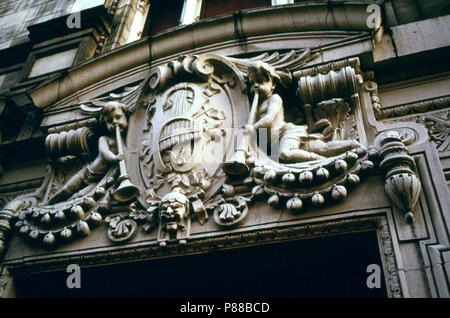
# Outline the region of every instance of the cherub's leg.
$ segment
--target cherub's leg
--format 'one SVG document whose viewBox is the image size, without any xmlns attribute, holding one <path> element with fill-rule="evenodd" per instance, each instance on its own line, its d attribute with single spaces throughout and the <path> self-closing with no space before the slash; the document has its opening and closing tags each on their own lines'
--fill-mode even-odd
<svg viewBox="0 0 450 318">
<path fill-rule="evenodd" d="M 50 201 L 49 203 L 52 204 L 62 201 L 69 198 L 71 196 L 76 192 L 82 188 L 85 184 L 82 177 L 84 173 L 84 169 L 83 169 L 77 173 L 69 179 L 69 180 L 53 197 Z"/>
<path fill-rule="evenodd" d="M 301 149 L 290 149 L 292 150 L 281 151 L 280 154 L 280 159 L 286 162 L 292 162 L 290 163 L 299 162 L 303 162 L 316 160 L 321 159 L 324 157 L 315 153 L 306 151 Z"/>
<path fill-rule="evenodd" d="M 280 159 L 285 162 L 302 162 L 315 160 L 322 159 L 323 157 L 315 153 L 300 149 L 300 143 L 297 139 L 291 138 L 282 138 L 280 142 Z"/>
<path fill-rule="evenodd" d="M 308 142 L 307 149 L 310 151 L 326 157 L 336 156 L 352 149 L 356 148 L 361 147 L 360 143 L 354 140 L 342 140 L 336 141 L 324 142 L 320 140 L 312 140 Z"/>
</svg>

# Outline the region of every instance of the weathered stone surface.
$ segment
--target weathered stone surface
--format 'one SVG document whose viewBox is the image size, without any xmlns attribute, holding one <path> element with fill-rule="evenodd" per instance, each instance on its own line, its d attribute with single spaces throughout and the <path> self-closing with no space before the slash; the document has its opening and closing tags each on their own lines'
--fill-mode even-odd
<svg viewBox="0 0 450 318">
<path fill-rule="evenodd" d="M 95 265 L 179 255 L 361 231 L 377 231 L 379 249 L 389 297 L 448 297 L 450 203 L 444 171 L 448 171 L 448 107 L 441 100 L 450 94 L 446 69 L 432 76 L 377 86 L 377 69 L 396 77 L 396 62 L 450 47 L 447 39 L 439 43 L 429 35 L 447 23 L 447 16 L 424 21 L 421 12 L 402 1 L 391 1 L 391 7 L 398 19 L 390 24 L 401 23 L 406 14 L 421 20 L 392 27 L 392 37 L 385 34 L 380 43 L 367 26 L 367 3 L 334 5 L 332 1 L 243 11 L 238 22 L 233 14 L 176 29 L 107 53 L 71 69 L 59 77 L 39 84 L 32 92 L 27 89 L 27 82 L 5 95 L 14 106 L 26 112 L 26 123 L 9 143 L 0 143 L 0 153 L 16 160 L 21 141 L 36 140 L 47 152 L 40 162 L 26 162 L 21 166 L 5 165 L 0 171 L 0 247 L 1 255 L 0 296 L 13 296 L 9 276 L 65 268 L 68 264 Z M 20 6 L 0 7 L 11 15 L 28 9 L 28 18 L 39 19 L 39 11 L 55 17 L 87 3 L 83 1 L 51 2 L 35 1 L 30 9 Z M 266 140 L 259 140 L 252 133 L 261 128 L 271 128 L 273 142 L 281 142 L 279 153 L 268 153 Z M 127 1 L 109 1 L 121 9 L 116 12 L 127 12 Z M 114 43 L 126 37 L 111 30 Z M 114 22 L 128 21 L 126 16 L 116 16 Z M 425 60 L 422 67 L 427 68 L 431 62 Z M 37 107 L 44 113 L 41 121 Z M 449 37 L 443 30 L 439 36 Z"/>
</svg>

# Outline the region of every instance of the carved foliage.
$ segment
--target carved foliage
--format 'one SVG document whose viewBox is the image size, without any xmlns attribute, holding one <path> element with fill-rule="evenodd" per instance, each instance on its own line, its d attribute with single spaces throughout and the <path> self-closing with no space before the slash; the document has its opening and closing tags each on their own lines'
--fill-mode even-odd
<svg viewBox="0 0 450 318">
<path fill-rule="evenodd" d="M 441 116 L 438 116 L 437 114 L 421 116 L 417 118 L 417 122 L 422 124 L 427 128 L 430 138 L 436 145 L 438 151 L 441 152 L 450 151 L 450 111 L 443 111 Z"/>
<path fill-rule="evenodd" d="M 354 123 L 351 123 L 352 119 L 350 117 L 350 108 L 348 104 L 341 98 L 334 98 L 334 99 L 325 101 L 318 103 L 314 111 L 315 118 L 317 124 L 322 118 L 328 120 L 329 124 L 323 131 L 324 136 L 326 140 L 342 140 L 346 139 L 347 135 L 349 134 L 348 130 L 351 129 Z"/>
</svg>

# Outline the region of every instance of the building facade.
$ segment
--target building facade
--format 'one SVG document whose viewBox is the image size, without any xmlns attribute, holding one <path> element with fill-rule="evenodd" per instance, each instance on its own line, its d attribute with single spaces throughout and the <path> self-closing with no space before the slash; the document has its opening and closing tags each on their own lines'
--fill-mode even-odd
<svg viewBox="0 0 450 318">
<path fill-rule="evenodd" d="M 230 1 L 200 0 L 158 1 L 140 0 L 9 0 L 0 2 L 0 297 L 66 296 L 247 297 L 449 297 L 450 270 L 449 115 L 450 87 L 450 4 L 446 1 L 397 0 L 385 1 Z M 82 288 L 69 288 L 69 268 L 81 268 Z"/>
</svg>

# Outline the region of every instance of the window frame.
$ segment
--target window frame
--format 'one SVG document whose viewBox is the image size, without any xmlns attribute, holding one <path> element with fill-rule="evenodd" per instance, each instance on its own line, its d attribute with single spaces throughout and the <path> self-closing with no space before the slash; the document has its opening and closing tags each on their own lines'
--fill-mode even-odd
<svg viewBox="0 0 450 318">
<path fill-rule="evenodd" d="M 54 44 L 48 44 L 53 41 L 44 42 L 44 47 L 34 50 L 29 54 L 27 59 L 24 64 L 21 78 L 20 83 L 23 84 L 28 84 L 36 81 L 40 81 L 44 78 L 56 73 L 66 70 L 78 64 L 84 60 L 84 56 L 90 40 L 90 36 L 88 35 L 82 37 Z M 61 69 L 30 77 L 29 76 L 34 65 L 37 59 L 69 50 L 73 49 L 77 49 L 74 59 L 70 66 Z M 43 44 L 38 44 L 33 49 L 39 48 Z M 48 45 L 45 45 L 46 42 Z"/>
<path fill-rule="evenodd" d="M 189 25 L 203 20 L 209 19 L 214 17 L 204 18 L 206 19 L 200 19 L 204 8 L 203 7 L 204 1 L 208 0 L 184 0 L 181 12 L 180 17 L 176 26 L 166 29 L 152 35 L 149 29 L 150 27 L 151 12 L 152 8 L 151 1 L 145 23 L 143 29 L 148 31 L 146 31 L 146 36 L 152 36 L 160 34 L 177 27 Z M 271 6 L 287 5 L 296 3 L 293 0 L 271 0 Z M 195 13 L 188 17 L 188 12 L 193 12 Z"/>
</svg>

